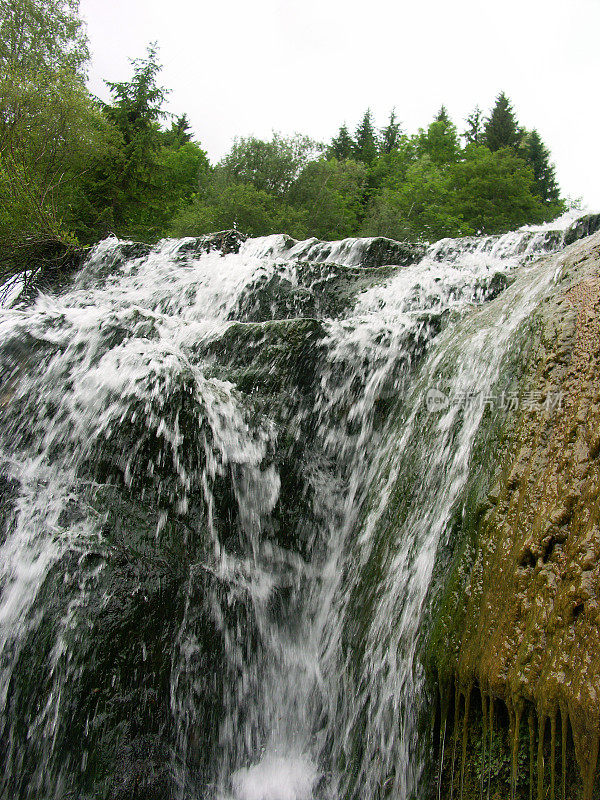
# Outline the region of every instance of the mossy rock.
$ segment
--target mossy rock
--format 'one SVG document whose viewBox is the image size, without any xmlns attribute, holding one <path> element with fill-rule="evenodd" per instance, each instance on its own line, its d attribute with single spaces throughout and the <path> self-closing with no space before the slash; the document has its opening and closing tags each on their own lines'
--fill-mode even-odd
<svg viewBox="0 0 600 800">
<path fill-rule="evenodd" d="M 432 605 L 433 622 L 423 656 L 433 685 L 438 681 L 444 692 L 456 682 L 461 687 L 479 686 L 481 693 L 503 703 L 512 719 L 520 708 L 531 709 L 537 725 L 563 714 L 569 734 L 569 759 L 578 765 L 578 775 L 569 780 L 569 791 L 588 800 L 599 793 L 594 779 L 600 728 L 600 710 L 595 700 L 600 690 L 600 670 L 598 628 L 600 601 L 600 538 L 594 509 L 600 496 L 599 447 L 600 399 L 598 392 L 600 282 L 597 277 L 600 260 L 600 236 L 574 244 L 561 257 L 561 270 L 555 290 L 539 307 L 519 334 L 526 349 L 516 344 L 521 364 L 518 393 L 526 400 L 501 424 L 488 424 L 481 431 L 467 490 L 454 526 L 448 553 L 441 558 L 437 574 L 445 586 Z M 547 402 L 552 396 L 560 397 L 560 403 Z M 527 397 L 537 398 L 537 404 L 527 404 Z"/>
</svg>

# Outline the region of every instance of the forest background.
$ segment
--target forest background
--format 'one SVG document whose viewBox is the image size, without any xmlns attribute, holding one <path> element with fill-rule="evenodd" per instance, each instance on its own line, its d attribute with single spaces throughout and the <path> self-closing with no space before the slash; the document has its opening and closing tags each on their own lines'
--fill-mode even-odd
<svg viewBox="0 0 600 800">
<path fill-rule="evenodd" d="M 230 151 L 217 164 L 211 164 L 200 142 L 193 141 L 186 112 L 174 117 L 163 111 L 168 90 L 161 86 L 159 54 L 155 45 L 149 45 L 146 58 L 131 60 L 131 74 L 121 82 L 107 82 L 112 100 L 105 104 L 85 88 L 89 48 L 77 0 L 0 0 L 0 273 L 13 270 L 37 251 L 64 253 L 110 235 L 150 242 L 166 236 L 195 236 L 232 227 L 253 236 L 284 232 L 296 238 L 338 239 L 353 236 L 385 236 L 399 240 L 430 241 L 445 237 L 500 233 L 523 225 L 551 220 L 565 210 L 549 152 L 537 130 L 521 127 L 508 97 L 501 93 L 487 114 L 476 106 L 459 130 L 443 105 L 430 123 L 413 133 L 405 132 L 394 108 L 384 129 L 376 129 L 369 109 L 353 129 L 344 123 L 330 143 L 316 142 L 304 135 L 284 136 L 274 132 L 269 142 L 254 137 L 236 138 Z"/>
</svg>

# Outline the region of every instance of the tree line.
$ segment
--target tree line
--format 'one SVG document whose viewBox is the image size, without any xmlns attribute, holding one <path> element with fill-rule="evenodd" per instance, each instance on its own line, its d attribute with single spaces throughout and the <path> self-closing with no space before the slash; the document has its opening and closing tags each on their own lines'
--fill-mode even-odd
<svg viewBox="0 0 600 800">
<path fill-rule="evenodd" d="M 77 0 L 0 0 L 0 262 L 5 263 L 21 251 L 55 244 L 65 248 L 91 243 L 109 234 L 151 242 L 165 236 L 196 235 L 234 227 L 253 236 L 285 231 L 298 239 L 313 236 L 329 239 L 358 235 L 379 235 L 412 240 L 502 232 L 526 223 L 546 222 L 565 210 L 549 153 L 538 132 L 520 127 L 508 97 L 500 93 L 488 116 L 476 107 L 460 133 L 443 106 L 428 126 L 408 135 L 393 111 L 385 128 L 378 130 L 368 109 L 352 134 L 345 123 L 327 145 L 303 136 L 274 134 L 268 142 L 254 137 L 236 138 L 228 154 L 214 166 L 192 134 L 186 113 L 174 118 L 163 110 L 168 92 L 160 84 L 160 67 L 156 46 L 150 46 L 145 57 L 131 61 L 131 75 L 123 82 L 107 82 L 111 98 L 107 104 L 92 96 L 85 86 L 88 46 Z"/>
<path fill-rule="evenodd" d="M 503 232 L 528 223 L 538 223 L 555 218 L 565 209 L 548 151 L 538 132 L 520 127 L 508 98 L 501 92 L 487 118 L 478 107 L 468 118 L 461 135 L 443 106 L 429 125 L 411 136 L 404 132 L 393 110 L 385 128 L 377 130 L 368 109 L 352 135 L 345 123 L 326 147 L 302 136 L 282 137 L 276 134 L 267 142 L 251 137 L 236 140 L 230 152 L 206 173 L 194 201 L 177 214 L 170 226 L 176 235 L 195 235 L 235 224 L 255 236 L 283 230 L 298 238 L 313 236 L 326 239 L 360 235 L 431 241 L 442 237 Z"/>
</svg>

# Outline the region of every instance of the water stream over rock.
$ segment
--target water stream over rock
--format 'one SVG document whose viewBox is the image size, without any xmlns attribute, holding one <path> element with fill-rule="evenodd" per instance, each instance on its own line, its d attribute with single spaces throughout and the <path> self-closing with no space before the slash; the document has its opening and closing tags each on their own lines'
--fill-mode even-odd
<svg viewBox="0 0 600 800">
<path fill-rule="evenodd" d="M 436 556 L 459 509 L 475 438 L 487 408 L 504 390 L 502 364 L 520 325 L 554 283 L 553 260 L 534 261 L 561 248 L 565 233 L 550 227 L 479 239 L 445 240 L 423 249 L 382 239 L 296 242 L 282 235 L 250 240 L 237 236 L 162 242 L 153 247 L 107 239 L 92 251 L 79 273 L 62 292 L 20 303 L 14 288 L 0 315 L 1 428 L 0 433 L 0 751 L 3 755 L 1 798 L 99 798 L 281 800 L 412 797 L 424 770 L 418 732 L 426 697 L 418 650 Z"/>
</svg>

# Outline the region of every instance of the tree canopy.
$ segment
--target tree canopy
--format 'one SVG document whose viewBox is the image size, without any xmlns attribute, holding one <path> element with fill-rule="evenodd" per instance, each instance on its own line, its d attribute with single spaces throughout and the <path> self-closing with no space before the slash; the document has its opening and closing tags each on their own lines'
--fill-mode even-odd
<svg viewBox="0 0 600 800">
<path fill-rule="evenodd" d="M 503 231 L 519 225 L 551 219 L 564 209 L 550 154 L 536 129 L 529 131 L 520 126 L 508 97 L 501 92 L 487 117 L 476 105 L 461 138 L 446 106 L 442 106 L 428 124 L 412 135 L 404 132 L 394 109 L 382 129 L 377 129 L 371 109 L 366 110 L 352 132 L 345 122 L 327 145 L 300 134 L 289 136 L 275 132 L 268 141 L 252 136 L 236 138 L 227 154 L 213 166 L 196 140 L 187 114 L 170 115 L 164 110 L 168 92 L 160 83 L 161 67 L 156 46 L 151 44 L 144 58 L 132 60 L 130 76 L 108 83 L 112 100 L 102 104 L 86 90 L 84 73 L 89 51 L 76 0 L 0 0 L 0 263 L 18 242 L 56 241 L 68 246 L 92 242 L 110 233 L 151 242 L 165 235 L 197 235 L 234 226 L 252 236 L 284 231 L 296 237 L 339 238 L 356 235 L 383 235 L 401 239 L 424 239 Z"/>
<path fill-rule="evenodd" d="M 555 174 L 555 169 L 550 160 L 550 153 L 542 141 L 538 132 L 535 129 L 526 135 L 525 144 L 525 150 L 527 158 L 533 169 L 536 193 L 541 197 L 542 201 L 549 203 L 557 203 L 560 198 L 560 193 Z"/>
<path fill-rule="evenodd" d="M 57 70 L 66 69 L 81 74 L 89 56 L 88 46 L 83 24 L 79 14 L 79 0 L 0 0 L 0 68 L 16 69 L 30 73 L 45 69 Z"/>
<path fill-rule="evenodd" d="M 357 128 L 354 143 L 353 152 L 355 159 L 369 165 L 376 157 L 379 150 L 377 136 L 373 123 L 372 114 L 368 108 Z"/>
<path fill-rule="evenodd" d="M 317 144 L 308 137 L 299 135 L 286 138 L 275 132 L 269 142 L 252 137 L 236 139 L 229 153 L 217 166 L 227 180 L 237 183 L 248 183 L 260 190 L 270 192 L 283 198 L 303 168 L 318 150 Z"/>
<path fill-rule="evenodd" d="M 107 125 L 98 107 L 85 88 L 83 71 L 88 55 L 87 44 L 78 11 L 78 0 L 0 0 L 0 272 L 23 242 L 35 243 L 57 240 L 74 240 L 70 224 L 71 206 L 78 191 L 80 179 L 94 153 L 104 148 L 107 135 Z"/>
<path fill-rule="evenodd" d="M 497 97 L 496 102 L 488 119 L 486 120 L 484 130 L 484 144 L 492 151 L 505 147 L 517 148 L 521 141 L 522 133 L 519 127 L 511 104 L 504 92 L 501 92 Z"/>
</svg>

